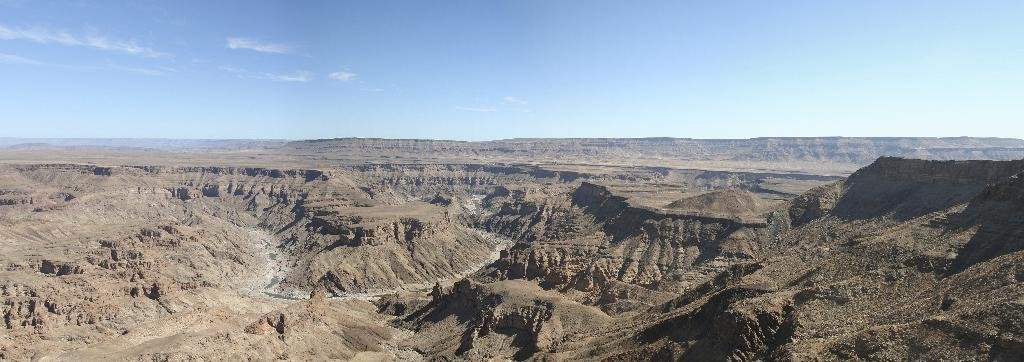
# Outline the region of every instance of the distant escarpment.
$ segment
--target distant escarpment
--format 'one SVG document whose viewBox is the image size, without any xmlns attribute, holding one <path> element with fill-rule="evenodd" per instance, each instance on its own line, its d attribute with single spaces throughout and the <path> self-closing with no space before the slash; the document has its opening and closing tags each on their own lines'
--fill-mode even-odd
<svg viewBox="0 0 1024 362">
<path fill-rule="evenodd" d="M 601 162 L 598 160 L 649 159 L 699 160 L 707 161 L 780 163 L 793 162 L 822 162 L 849 165 L 865 165 L 882 156 L 892 156 L 927 159 L 983 159 L 1008 160 L 1024 158 L 1024 140 L 1004 138 L 916 138 L 910 137 L 870 138 L 822 137 L 779 137 L 775 138 L 732 139 L 644 138 L 514 139 L 474 142 L 435 140 L 354 138 L 299 141 L 289 143 L 283 147 L 284 152 L 315 153 L 340 153 L 348 155 L 386 155 L 414 159 L 426 156 L 436 158 L 482 157 L 494 160 L 532 160 Z"/>
</svg>

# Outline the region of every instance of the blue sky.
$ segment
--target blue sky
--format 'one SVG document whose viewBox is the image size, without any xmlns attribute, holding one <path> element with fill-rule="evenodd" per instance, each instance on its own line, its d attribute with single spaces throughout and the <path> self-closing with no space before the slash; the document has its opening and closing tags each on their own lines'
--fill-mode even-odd
<svg viewBox="0 0 1024 362">
<path fill-rule="evenodd" d="M 305 138 L 352 137 L 431 138 L 475 140 L 520 137 L 648 137 L 741 138 L 767 136 L 1024 136 L 1024 1 L 953 1 L 931 0 L 879 1 L 564 1 L 560 0 L 372 1 L 66 1 L 0 0 L 0 137 Z"/>
</svg>

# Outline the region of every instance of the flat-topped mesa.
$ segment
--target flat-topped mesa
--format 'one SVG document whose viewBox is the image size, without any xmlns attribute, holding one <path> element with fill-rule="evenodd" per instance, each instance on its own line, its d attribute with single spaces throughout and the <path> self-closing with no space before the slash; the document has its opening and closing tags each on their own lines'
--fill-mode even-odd
<svg viewBox="0 0 1024 362">
<path fill-rule="evenodd" d="M 733 189 L 726 189 L 722 190 L 717 190 L 701 194 L 697 196 L 683 198 L 672 202 L 665 206 L 666 208 L 678 211 L 684 211 L 692 213 L 712 213 L 743 216 L 747 216 L 758 213 L 764 207 L 763 202 L 752 194 L 741 190 Z"/>
<path fill-rule="evenodd" d="M 262 177 L 277 178 L 296 177 L 311 181 L 317 180 L 325 181 L 329 178 L 323 171 L 312 169 L 276 169 L 257 167 L 230 167 L 208 166 L 184 167 L 170 167 L 150 165 L 102 166 L 83 164 L 73 164 L 53 163 L 49 164 L 18 165 L 13 168 L 20 172 L 70 172 L 100 176 L 112 176 L 118 174 L 134 174 L 140 171 L 149 174 L 169 174 L 192 173 L 219 175 L 236 175 L 252 177 Z"/>
<path fill-rule="evenodd" d="M 327 181 L 328 177 L 322 170 L 300 169 L 285 169 L 287 170 L 247 167 L 243 168 L 227 167 L 205 167 L 197 170 L 191 170 L 187 168 L 180 169 L 180 171 L 190 172 L 201 172 L 205 173 L 233 175 L 237 174 L 252 177 L 261 177 L 279 178 L 292 177 L 304 179 L 306 181 Z"/>
<path fill-rule="evenodd" d="M 883 217 L 903 220 L 944 209 L 967 202 L 989 185 L 1002 181 L 1024 170 L 1024 160 L 1008 161 L 934 161 L 883 157 L 858 171 L 842 182 L 842 193 L 831 213 L 843 219 L 865 219 Z"/>
<path fill-rule="evenodd" d="M 318 170 L 296 169 L 276 169 L 245 167 L 185 167 L 167 168 L 156 166 L 129 166 L 115 170 L 140 170 L 164 180 L 166 185 L 164 188 L 171 198 L 186 200 L 205 198 L 234 197 L 257 203 L 250 206 L 251 212 L 276 202 L 287 203 L 301 199 L 313 188 L 326 182 L 329 178 L 325 172 Z M 260 200 L 254 200 L 253 196 L 260 196 Z M 142 193 L 142 187 L 137 190 Z"/>
<path fill-rule="evenodd" d="M 226 167 L 214 166 L 180 167 L 144 166 L 126 166 L 126 167 L 139 169 L 149 173 L 194 173 L 218 175 L 238 175 L 252 177 L 262 177 L 277 178 L 296 177 L 301 178 L 307 181 L 327 181 L 328 177 L 323 171 L 312 169 L 276 169 L 257 167 Z"/>
<path fill-rule="evenodd" d="M 322 233 L 338 235 L 338 241 L 327 246 L 328 250 L 343 246 L 352 247 L 366 245 L 373 246 L 391 243 L 408 243 L 421 238 L 428 238 L 447 231 L 452 225 L 444 208 L 430 204 L 415 201 L 409 205 L 353 208 L 336 212 L 315 211 L 310 218 L 309 227 Z"/>
<path fill-rule="evenodd" d="M 720 217 L 657 209 L 632 205 L 626 197 L 617 195 L 607 187 L 593 183 L 585 182 L 566 194 L 532 196 L 521 191 L 504 192 L 490 201 L 497 210 L 483 223 L 488 229 L 521 240 L 520 244 L 506 252 L 483 275 L 499 279 L 517 279 L 538 280 L 547 287 L 582 291 L 582 303 L 600 306 L 608 312 L 616 313 L 641 307 L 641 303 L 656 303 L 672 297 L 664 291 L 675 290 L 689 282 L 686 276 L 715 268 L 727 260 L 746 260 L 760 253 L 759 238 L 768 232 L 764 221 L 748 222 L 736 217 Z"/>
<path fill-rule="evenodd" d="M 944 161 L 913 159 L 894 157 L 880 157 L 872 164 L 861 169 L 854 173 L 848 178 L 847 183 L 853 183 L 866 179 L 876 181 L 912 182 L 931 183 L 949 183 L 982 186 L 1001 181 L 1024 170 L 1024 160 L 1004 161 L 979 160 L 959 161 Z"/>
<path fill-rule="evenodd" d="M 347 166 L 340 168 L 350 175 L 356 175 L 365 182 L 364 190 L 375 197 L 379 195 L 403 195 L 398 198 L 407 198 L 411 195 L 418 198 L 439 192 L 468 191 L 478 193 L 486 192 L 495 187 L 541 182 L 570 182 L 590 175 L 580 172 L 564 170 L 551 170 L 536 166 L 507 164 L 489 165 L 472 163 L 466 164 L 432 163 L 409 164 L 393 163 L 376 163 L 363 165 Z"/>
<path fill-rule="evenodd" d="M 324 139 L 293 141 L 286 144 L 286 147 L 300 148 L 353 148 L 378 149 L 386 149 L 401 148 L 419 150 L 432 150 L 450 148 L 468 148 L 475 142 L 447 140 L 419 139 L 395 139 L 373 138 L 336 138 L 334 139 Z"/>
<path fill-rule="evenodd" d="M 112 176 L 114 167 L 106 167 L 84 164 L 74 164 L 54 163 L 52 164 L 19 165 L 14 167 L 18 172 L 36 172 L 43 171 L 72 172 L 84 174 L 89 174 L 99 176 Z"/>
<path fill-rule="evenodd" d="M 613 244 L 620 244 L 628 249 L 642 245 L 646 248 L 657 246 L 675 255 L 685 248 L 693 248 L 683 255 L 664 260 L 649 260 L 653 269 L 658 264 L 670 263 L 676 268 L 688 268 L 690 264 L 723 256 L 750 257 L 757 253 L 756 236 L 763 233 L 767 224 L 763 217 L 746 217 L 739 215 L 712 215 L 661 209 L 633 205 L 624 197 L 615 195 L 606 187 L 584 182 L 572 195 L 572 203 L 592 215 Z M 623 250 L 630 254 L 636 252 Z"/>
<path fill-rule="evenodd" d="M 622 222 L 638 219 L 690 219 L 705 222 L 728 224 L 732 226 L 761 227 L 765 226 L 764 218 L 756 215 L 742 214 L 729 214 L 698 210 L 681 210 L 651 207 L 632 204 L 626 197 L 615 195 L 608 187 L 587 182 L 583 182 L 572 194 L 573 203 L 591 213 L 600 221 L 612 221 L 624 215 L 628 218 Z"/>
</svg>

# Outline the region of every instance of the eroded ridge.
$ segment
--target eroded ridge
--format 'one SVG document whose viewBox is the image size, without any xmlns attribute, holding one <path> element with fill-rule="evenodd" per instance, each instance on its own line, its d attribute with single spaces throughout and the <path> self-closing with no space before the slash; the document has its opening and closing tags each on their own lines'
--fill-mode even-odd
<svg viewBox="0 0 1024 362">
<path fill-rule="evenodd" d="M 1022 161 L 933 161 L 881 158 L 847 177 L 769 172 L 740 172 L 623 166 L 487 165 L 476 163 L 381 163 L 313 168 L 36 164 L 4 166 L 0 178 L 0 235 L 3 313 L 0 358 L 87 360 L 130 359 L 467 359 L 661 360 L 666 359 L 1010 359 L 1023 354 L 1022 266 Z"/>
</svg>

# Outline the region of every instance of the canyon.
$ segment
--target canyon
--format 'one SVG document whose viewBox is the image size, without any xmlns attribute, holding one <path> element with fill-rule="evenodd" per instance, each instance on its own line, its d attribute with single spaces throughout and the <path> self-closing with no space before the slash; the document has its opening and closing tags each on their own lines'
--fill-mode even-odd
<svg viewBox="0 0 1024 362">
<path fill-rule="evenodd" d="M 1024 140 L 992 138 L 765 138 L 734 140 L 654 139 L 519 139 L 478 142 L 380 139 L 280 140 L 0 140 L 0 359 L 9 360 L 477 360 L 1017 360 L 1024 354 Z"/>
</svg>

